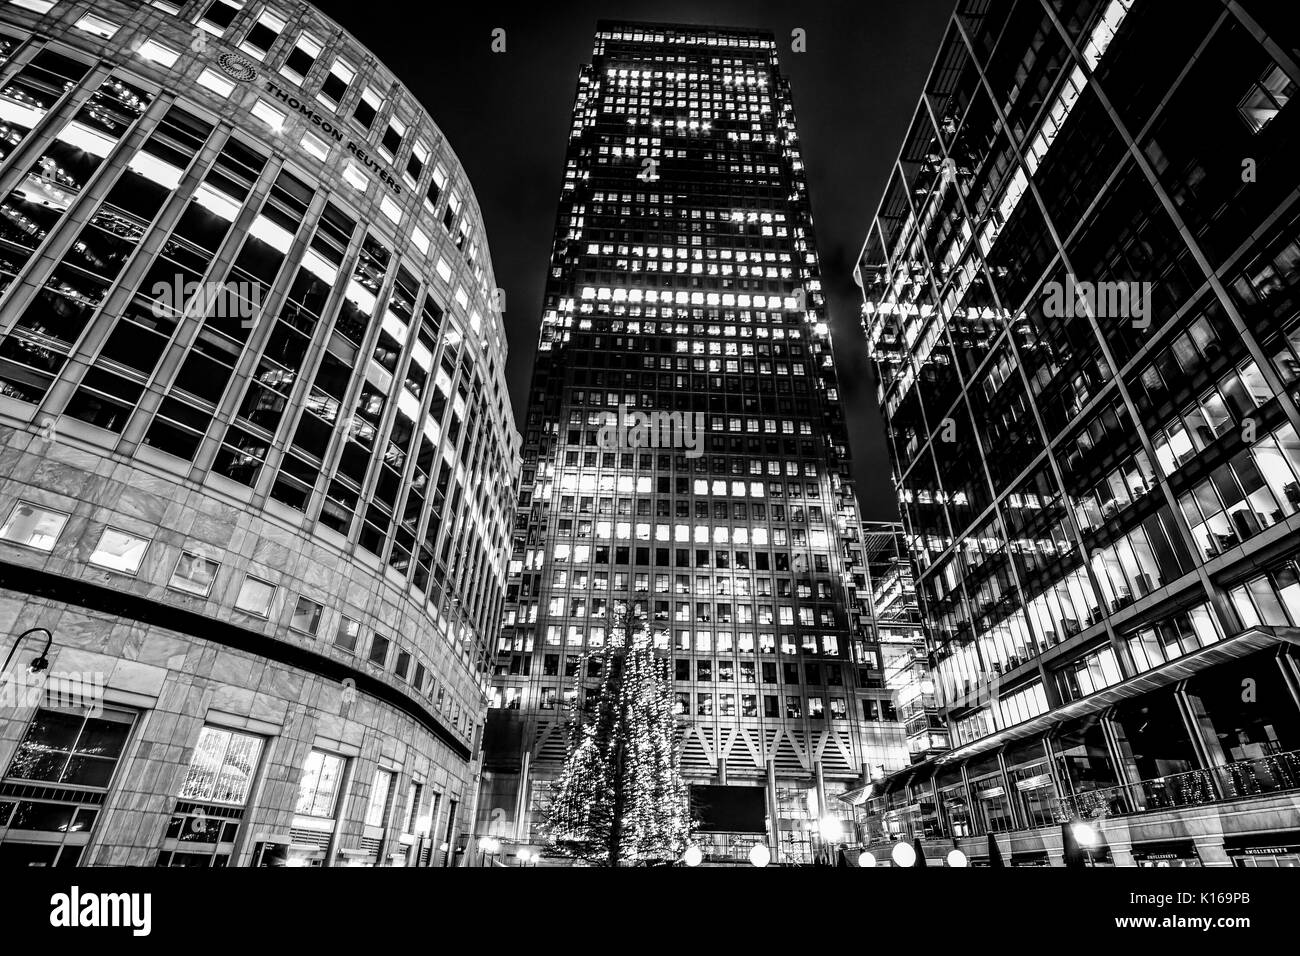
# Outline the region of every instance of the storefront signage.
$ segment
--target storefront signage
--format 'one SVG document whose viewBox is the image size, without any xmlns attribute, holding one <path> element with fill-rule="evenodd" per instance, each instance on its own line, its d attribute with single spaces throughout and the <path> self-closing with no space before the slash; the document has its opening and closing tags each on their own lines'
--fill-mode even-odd
<svg viewBox="0 0 1300 956">
<path fill-rule="evenodd" d="M 371 170 L 394 194 L 400 196 L 403 191 L 400 183 L 393 174 L 367 153 L 368 144 L 347 137 L 344 132 L 344 122 L 336 115 L 331 116 L 318 113 L 311 104 L 302 100 L 292 92 L 281 87 L 275 79 L 267 77 L 263 83 L 264 89 L 278 100 L 299 113 L 337 142 L 346 142 L 347 148 L 359 163 Z M 259 73 L 254 63 L 236 53 L 226 52 L 217 56 L 217 64 L 226 75 L 242 83 L 248 83 L 258 79 Z"/>
<path fill-rule="evenodd" d="M 1256 847 L 1245 848 L 1239 851 L 1241 855 L 1256 856 L 1263 856 L 1286 855 L 1300 853 L 1300 845 L 1293 845 L 1291 846 L 1278 846 Z"/>
</svg>

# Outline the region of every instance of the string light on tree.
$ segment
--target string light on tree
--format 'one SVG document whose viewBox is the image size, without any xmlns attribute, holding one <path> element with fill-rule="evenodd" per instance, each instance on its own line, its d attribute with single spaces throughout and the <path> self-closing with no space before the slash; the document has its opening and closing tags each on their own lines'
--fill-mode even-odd
<svg viewBox="0 0 1300 956">
<path fill-rule="evenodd" d="M 564 765 L 548 809 L 547 829 L 558 850 L 582 860 L 608 866 L 680 858 L 689 836 L 689 807 L 686 787 L 680 771 L 679 730 L 673 714 L 674 699 L 667 660 L 655 654 L 651 636 L 643 622 L 620 603 L 611 612 L 608 642 L 595 656 L 600 665 L 601 683 L 590 718 L 581 711 L 581 667 L 570 710 L 570 737 Z"/>
</svg>

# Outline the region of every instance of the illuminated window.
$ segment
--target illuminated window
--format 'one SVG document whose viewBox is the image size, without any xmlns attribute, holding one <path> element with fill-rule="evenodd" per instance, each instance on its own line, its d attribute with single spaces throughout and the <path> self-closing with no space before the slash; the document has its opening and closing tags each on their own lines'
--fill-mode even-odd
<svg viewBox="0 0 1300 956">
<path fill-rule="evenodd" d="M 314 637 L 317 631 L 323 611 L 323 606 L 304 597 L 299 596 L 290 624 L 292 629 Z"/>
<path fill-rule="evenodd" d="M 201 732 L 178 795 L 183 799 L 231 805 L 242 805 L 247 801 L 258 765 L 262 746 L 261 738 L 205 725 Z"/>
<path fill-rule="evenodd" d="M 142 58 L 169 68 L 174 65 L 179 57 L 179 52 L 152 39 L 147 39 L 139 48 L 137 52 Z"/>
<path fill-rule="evenodd" d="M 251 110 L 252 115 L 263 122 L 272 130 L 278 134 L 282 129 L 286 118 L 286 113 L 276 109 L 266 100 L 258 99 Z"/>
<path fill-rule="evenodd" d="M 321 45 L 308 34 L 303 34 L 298 40 L 280 70 L 281 74 L 301 84 L 310 71 L 322 49 Z"/>
<path fill-rule="evenodd" d="M 206 596 L 210 593 L 216 574 L 220 567 L 219 563 L 204 556 L 188 551 L 183 551 L 170 579 L 168 587 L 201 596 Z"/>
<path fill-rule="evenodd" d="M 312 133 L 306 132 L 301 141 L 301 145 L 306 153 L 322 161 L 327 159 L 329 152 L 329 144 L 324 140 Z"/>
<path fill-rule="evenodd" d="M 209 6 L 198 22 L 199 26 L 206 31 L 220 37 L 229 26 L 243 6 L 243 0 L 215 0 Z"/>
<path fill-rule="evenodd" d="M 210 69 L 204 69 L 198 78 L 199 84 L 224 98 L 228 98 L 234 89 L 235 85 Z M 156 45 L 151 41 L 147 41 L 145 46 L 141 48 L 141 55 L 145 55 L 145 47 Z M 169 66 L 175 62 L 176 56 L 172 51 L 168 51 L 171 57 L 171 62 L 164 64 Z"/>
<path fill-rule="evenodd" d="M 353 116 L 367 131 L 371 128 L 381 103 L 381 97 L 373 88 L 367 87 L 363 92 L 361 97 L 354 108 Z"/>
<path fill-rule="evenodd" d="M 70 516 L 66 514 L 48 510 L 20 501 L 14 508 L 0 530 L 0 539 L 45 551 L 52 551 L 59 535 Z"/>
<path fill-rule="evenodd" d="M 346 93 L 349 85 L 355 76 L 353 68 L 342 59 L 337 59 L 324 80 L 318 99 L 332 108 L 336 108 Z"/>
<path fill-rule="evenodd" d="M 271 12 L 267 11 L 261 14 L 256 22 L 250 30 L 244 42 L 239 45 L 241 50 L 260 59 L 264 58 L 285 28 L 286 22 Z"/>
<path fill-rule="evenodd" d="M 369 185 L 368 180 L 358 167 L 353 163 L 349 162 L 344 170 L 343 177 L 348 184 L 359 191 L 365 192 Z"/>
<path fill-rule="evenodd" d="M 134 575 L 138 570 L 149 543 L 148 539 L 129 534 L 112 528 L 105 528 L 97 545 L 89 560 L 93 564 L 126 574 Z"/>
<path fill-rule="evenodd" d="M 235 602 L 235 608 L 262 617 L 269 616 L 271 605 L 276 589 L 275 585 L 250 575 L 246 575 Z"/>
<path fill-rule="evenodd" d="M 343 757 L 318 750 L 312 750 L 304 766 L 296 808 L 296 812 L 301 815 L 323 818 L 333 817 L 338 803 L 338 797 L 343 783 L 346 761 Z"/>
<path fill-rule="evenodd" d="M 1289 102 L 1296 92 L 1296 85 L 1277 64 L 1270 64 L 1258 81 L 1254 82 L 1238 106 L 1239 113 L 1252 133 L 1259 133 Z"/>
</svg>

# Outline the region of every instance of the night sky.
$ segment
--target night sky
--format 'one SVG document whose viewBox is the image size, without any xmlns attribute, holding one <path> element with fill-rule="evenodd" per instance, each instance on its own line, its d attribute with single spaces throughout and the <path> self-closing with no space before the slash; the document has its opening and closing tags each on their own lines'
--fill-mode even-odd
<svg viewBox="0 0 1300 956">
<path fill-rule="evenodd" d="M 446 3 L 339 0 L 312 1 L 368 46 L 424 104 L 464 165 L 484 215 L 497 284 L 506 291 L 510 355 L 507 372 L 516 419 L 522 421 L 540 318 L 540 306 L 563 173 L 563 159 L 579 65 L 589 62 L 597 19 L 705 23 L 766 28 L 776 33 L 781 70 L 790 78 L 810 190 L 844 404 L 847 412 L 860 503 L 866 519 L 894 519 L 896 512 L 872 378 L 859 323 L 860 294 L 851 273 L 954 4 L 951 0 L 807 0 L 797 3 L 760 0 L 683 0 L 540 3 L 519 10 L 497 3 Z M 794 28 L 806 30 L 806 53 L 789 50 Z M 506 30 L 506 53 L 491 52 L 492 30 Z"/>
</svg>

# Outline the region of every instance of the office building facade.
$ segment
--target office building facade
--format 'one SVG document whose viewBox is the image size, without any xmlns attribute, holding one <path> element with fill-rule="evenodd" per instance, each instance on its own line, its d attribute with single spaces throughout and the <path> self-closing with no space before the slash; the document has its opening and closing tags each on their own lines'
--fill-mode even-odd
<svg viewBox="0 0 1300 956">
<path fill-rule="evenodd" d="M 682 726 L 682 764 L 693 791 L 701 848 L 713 859 L 744 858 L 755 842 L 767 842 L 781 862 L 808 860 L 817 849 L 816 820 L 848 810 L 828 796 L 848 788 L 902 740 L 901 731 L 881 732 L 879 700 L 886 700 L 873 630 L 860 523 L 847 468 L 848 453 L 804 173 L 788 83 L 779 71 L 772 34 L 727 28 L 601 22 L 590 64 L 580 72 L 524 437 L 524 458 L 502 634 L 492 684 L 479 830 L 518 844 L 540 843 L 548 788 L 565 756 L 567 703 L 581 691 L 583 707 L 599 685 L 587 656 L 607 639 L 607 612 L 621 602 L 640 614 L 672 667 Z"/>
<path fill-rule="evenodd" d="M 6 663 L 0 711 L 0 861 L 8 865 L 443 865 L 453 862 L 471 810 L 490 654 L 501 610 L 518 446 L 503 375 L 506 347 L 482 222 L 463 170 L 424 108 L 358 41 L 305 4 L 232 0 L 139 3 L 22 1 L 0 4 L 0 620 Z"/>
<path fill-rule="evenodd" d="M 890 440 L 897 491 L 928 632 L 930 676 L 951 749 L 879 782 L 859 809 L 871 846 L 916 836 L 941 857 L 956 842 L 976 861 L 989 858 L 991 840 L 1013 865 L 1062 862 L 1062 823 L 1079 829 L 1092 862 L 1125 865 L 1300 864 L 1300 672 L 1297 668 L 1300 441 L 1296 391 L 1300 218 L 1294 163 L 1300 117 L 1291 101 L 1300 82 L 1295 25 L 1277 4 L 1202 0 L 1170 6 L 1143 0 L 958 2 L 859 261 L 866 327 Z"/>
</svg>

